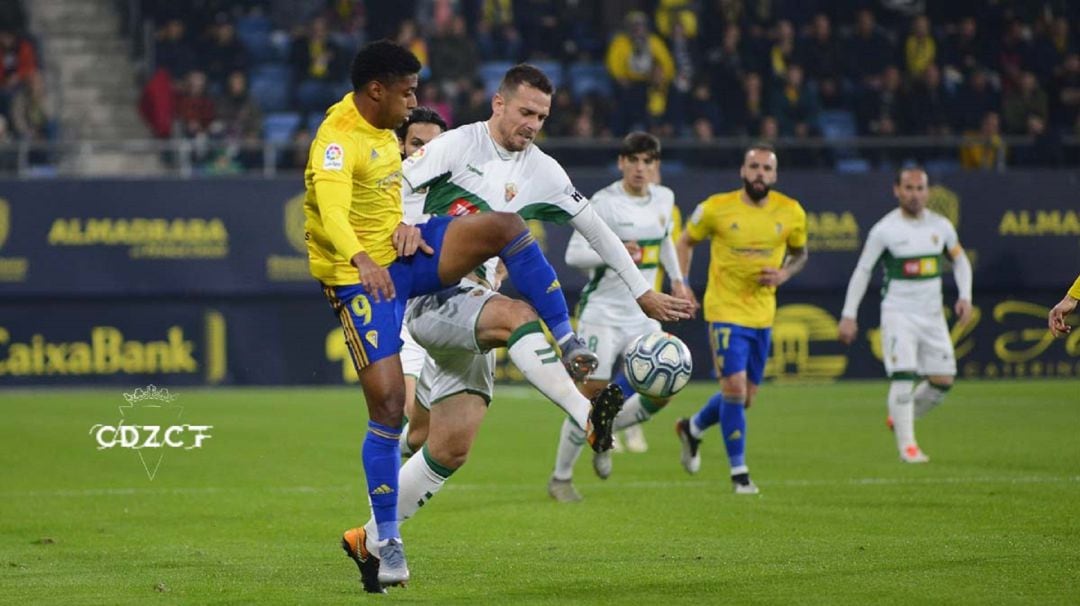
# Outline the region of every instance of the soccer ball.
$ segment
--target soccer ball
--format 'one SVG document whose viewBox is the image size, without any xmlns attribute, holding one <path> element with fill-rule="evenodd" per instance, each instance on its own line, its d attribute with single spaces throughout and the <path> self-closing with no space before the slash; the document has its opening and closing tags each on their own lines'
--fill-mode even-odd
<svg viewBox="0 0 1080 606">
<path fill-rule="evenodd" d="M 690 351 L 684 342 L 675 336 L 663 331 L 659 331 L 640 336 L 631 343 L 624 355 L 624 372 L 632 388 L 638 393 L 645 396 L 658 399 L 671 397 L 682 389 L 689 382 L 693 365 Z"/>
</svg>

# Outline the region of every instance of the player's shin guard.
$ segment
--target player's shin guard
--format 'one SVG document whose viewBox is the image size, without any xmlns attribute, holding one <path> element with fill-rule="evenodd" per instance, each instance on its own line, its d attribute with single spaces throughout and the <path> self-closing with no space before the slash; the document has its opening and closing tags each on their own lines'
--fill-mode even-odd
<svg viewBox="0 0 1080 606">
<path fill-rule="evenodd" d="M 373 515 L 377 525 L 378 536 L 382 539 L 399 538 L 397 505 L 398 493 L 398 475 L 400 467 L 400 453 L 398 441 L 401 431 L 369 420 L 367 433 L 362 450 L 362 458 Z"/>
<path fill-rule="evenodd" d="M 500 251 L 499 256 L 505 264 L 512 284 L 537 311 L 558 343 L 562 344 L 572 333 L 566 301 L 554 270 L 529 232 L 525 231 Z"/>
<path fill-rule="evenodd" d="M 893 373 L 888 395 L 888 410 L 894 425 L 894 431 L 898 449 L 903 454 L 906 447 L 916 444 L 914 425 L 913 387 L 914 383 L 913 377 L 906 373 Z"/>
<path fill-rule="evenodd" d="M 548 342 L 538 321 L 533 321 L 520 326 L 512 333 L 507 342 L 508 355 L 523 374 L 528 382 L 568 414 L 573 421 L 583 430 L 587 425 L 591 404 L 578 390 L 552 347 Z"/>
<path fill-rule="evenodd" d="M 724 403 L 724 397 L 722 393 L 716 392 L 709 400 L 690 420 L 689 429 L 692 437 L 700 439 L 704 431 L 720 422 L 721 410 Z"/>
<path fill-rule="evenodd" d="M 943 402 L 946 394 L 952 385 L 940 385 L 932 383 L 927 380 L 923 380 L 915 389 L 913 393 L 914 407 L 914 419 L 920 419 Z"/>
<path fill-rule="evenodd" d="M 437 462 L 430 454 L 426 445 L 420 449 L 421 456 L 413 456 L 401 466 L 399 476 L 399 491 L 397 497 L 397 512 L 400 524 L 410 518 L 438 492 L 455 470 L 449 468 Z M 369 550 L 377 554 L 377 544 L 383 537 L 379 535 L 376 522 L 373 517 L 365 525 Z"/>
<path fill-rule="evenodd" d="M 559 443 L 557 450 L 555 468 L 552 476 L 558 480 L 570 480 L 573 475 L 573 467 L 580 455 L 586 440 L 586 435 L 584 431 L 573 424 L 569 419 L 565 419 L 561 427 Z"/>
<path fill-rule="evenodd" d="M 747 426 L 746 428 L 745 398 L 726 397 L 720 411 L 720 423 L 723 434 L 732 474 L 744 473 L 748 471 L 745 460 L 746 438 Z"/>
</svg>

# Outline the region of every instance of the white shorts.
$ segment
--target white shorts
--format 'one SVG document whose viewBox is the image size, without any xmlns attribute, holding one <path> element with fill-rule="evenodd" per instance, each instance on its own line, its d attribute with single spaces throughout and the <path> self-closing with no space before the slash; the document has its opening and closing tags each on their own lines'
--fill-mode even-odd
<svg viewBox="0 0 1080 606">
<path fill-rule="evenodd" d="M 661 324 L 655 320 L 647 319 L 617 326 L 611 326 L 592 324 L 583 321 L 579 323 L 578 334 L 585 342 L 589 349 L 595 353 L 599 360 L 598 368 L 589 378 L 593 380 L 611 380 L 616 363 L 634 339 L 642 335 L 661 330 Z"/>
<path fill-rule="evenodd" d="M 415 298 L 406 311 L 405 324 L 416 343 L 427 350 L 428 358 L 420 375 L 417 387 L 417 401 L 426 408 L 439 401 L 457 393 L 475 393 L 490 402 L 493 393 L 494 377 L 494 353 L 483 349 L 476 340 L 476 328 L 483 306 L 498 293 L 480 285 L 456 286 L 434 294 Z"/>
<path fill-rule="evenodd" d="M 403 322 L 400 336 L 403 342 L 400 357 L 404 375 L 419 378 L 428 354 L 412 337 Z"/>
<path fill-rule="evenodd" d="M 954 376 L 956 372 L 956 361 L 950 334 L 943 314 L 919 314 L 882 310 L 881 321 L 882 353 L 887 374 L 913 372 L 923 376 L 940 375 Z"/>
</svg>

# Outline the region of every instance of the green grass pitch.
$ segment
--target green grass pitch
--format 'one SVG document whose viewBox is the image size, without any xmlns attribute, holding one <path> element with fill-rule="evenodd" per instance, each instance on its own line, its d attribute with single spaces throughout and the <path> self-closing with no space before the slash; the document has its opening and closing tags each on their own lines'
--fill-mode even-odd
<svg viewBox="0 0 1080 606">
<path fill-rule="evenodd" d="M 561 416 L 525 387 L 501 387 L 468 464 L 402 529 L 414 580 L 384 597 L 362 595 L 357 572 L 337 546 L 342 530 L 367 518 L 359 454 L 365 415 L 358 389 L 177 389 L 185 423 L 213 425 L 212 436 L 200 450 L 166 452 L 153 482 L 133 450 L 97 450 L 89 428 L 120 419 L 121 390 L 0 391 L 0 602 L 86 604 L 325 604 L 370 602 L 500 604 L 565 603 L 899 604 L 1080 603 L 1080 381 L 960 382 L 943 406 L 916 426 L 921 444 L 934 460 L 924 467 L 899 464 L 884 418 L 885 382 L 827 385 L 765 385 L 749 415 L 749 463 L 762 492 L 757 498 L 731 495 L 723 446 L 716 429 L 705 438 L 702 473 L 691 478 L 680 468 L 673 420 L 694 411 L 714 388 L 694 383 L 645 428 L 650 447 L 646 454 L 616 454 L 612 479 L 600 481 L 592 474 L 588 452 L 579 462 L 575 481 L 585 501 L 558 505 L 545 495 Z"/>
</svg>

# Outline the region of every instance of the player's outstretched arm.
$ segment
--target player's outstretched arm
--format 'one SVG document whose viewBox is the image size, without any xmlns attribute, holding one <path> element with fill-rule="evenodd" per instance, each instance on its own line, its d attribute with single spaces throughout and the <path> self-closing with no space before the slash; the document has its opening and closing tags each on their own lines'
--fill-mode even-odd
<svg viewBox="0 0 1080 606">
<path fill-rule="evenodd" d="M 958 289 L 958 298 L 954 308 L 957 318 L 957 325 L 964 325 L 971 321 L 973 311 L 972 300 L 973 278 L 973 270 L 969 260 L 963 248 L 958 244 L 950 249 L 949 253 L 953 261 L 953 273 Z"/>
<path fill-rule="evenodd" d="M 869 284 L 873 268 L 884 251 L 884 245 L 875 226 L 869 233 L 865 244 L 849 282 L 838 328 L 838 339 L 847 346 L 853 343 L 858 332 L 858 328 L 856 320 L 859 307 Z"/>
<path fill-rule="evenodd" d="M 1080 303 L 1080 277 L 1079 275 L 1072 287 L 1059 303 L 1050 311 L 1048 319 L 1049 329 L 1056 338 L 1070 333 L 1072 327 L 1066 323 L 1066 317 L 1077 309 L 1078 303 Z"/>
</svg>

